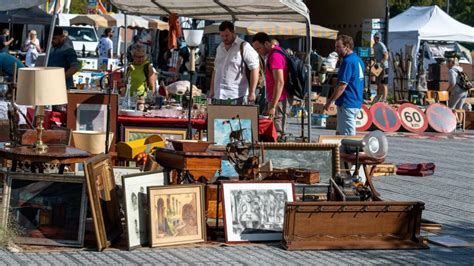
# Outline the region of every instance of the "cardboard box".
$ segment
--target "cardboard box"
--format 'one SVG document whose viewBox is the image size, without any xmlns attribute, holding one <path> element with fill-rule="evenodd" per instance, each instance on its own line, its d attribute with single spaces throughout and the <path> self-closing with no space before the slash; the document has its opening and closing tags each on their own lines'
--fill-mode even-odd
<svg viewBox="0 0 474 266">
<path fill-rule="evenodd" d="M 334 131 L 337 127 L 337 117 L 335 116 L 329 116 L 326 120 L 326 128 L 329 129 L 334 129 Z"/>
<path fill-rule="evenodd" d="M 320 97 L 316 98 L 314 102 L 320 104 L 325 104 L 327 101 L 327 97 L 319 96 Z"/>
<path fill-rule="evenodd" d="M 333 104 L 330 106 L 328 111 L 324 110 L 324 105 L 326 104 L 314 103 L 313 106 L 313 113 L 316 114 L 332 115 L 336 115 L 337 113 L 337 108 L 335 104 Z"/>
</svg>

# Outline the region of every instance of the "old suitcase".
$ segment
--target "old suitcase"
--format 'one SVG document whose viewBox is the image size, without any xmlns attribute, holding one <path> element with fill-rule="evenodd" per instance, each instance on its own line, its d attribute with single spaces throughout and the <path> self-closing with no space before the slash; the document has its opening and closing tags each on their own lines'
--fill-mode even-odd
<svg viewBox="0 0 474 266">
<path fill-rule="evenodd" d="M 398 202 L 373 201 L 369 202 L 295 202 L 286 204 L 283 237 L 283 246 L 289 250 L 351 249 L 412 249 L 429 248 L 423 243 L 423 239 L 420 235 L 421 216 L 424 206 L 424 202 Z"/>
</svg>

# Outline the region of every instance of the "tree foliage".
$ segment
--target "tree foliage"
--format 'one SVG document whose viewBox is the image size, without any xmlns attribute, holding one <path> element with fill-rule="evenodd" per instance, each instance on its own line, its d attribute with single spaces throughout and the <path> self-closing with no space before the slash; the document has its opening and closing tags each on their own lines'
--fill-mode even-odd
<svg viewBox="0 0 474 266">
<path fill-rule="evenodd" d="M 470 26 L 474 26 L 474 16 L 473 12 L 474 4 L 474 0 L 450 0 L 449 14 L 454 18 L 459 21 Z M 390 16 L 393 17 L 403 12 L 412 6 L 426 6 L 437 5 L 446 12 L 448 0 L 389 0 L 390 8 Z"/>
<path fill-rule="evenodd" d="M 74 14 L 87 14 L 87 0 L 73 0 L 72 2 L 71 0 L 70 11 L 69 13 Z"/>
</svg>

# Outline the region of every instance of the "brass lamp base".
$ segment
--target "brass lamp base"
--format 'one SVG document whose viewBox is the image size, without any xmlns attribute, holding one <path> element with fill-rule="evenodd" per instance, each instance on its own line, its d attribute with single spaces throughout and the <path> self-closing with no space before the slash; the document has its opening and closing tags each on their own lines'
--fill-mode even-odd
<svg viewBox="0 0 474 266">
<path fill-rule="evenodd" d="M 36 114 L 37 120 L 37 125 L 36 129 L 37 133 L 37 138 L 35 143 L 33 147 L 33 150 L 39 153 L 43 153 L 47 151 L 48 150 L 48 146 L 42 141 L 42 137 L 44 129 L 43 125 L 44 119 L 44 106 L 39 106 Z"/>
<path fill-rule="evenodd" d="M 37 141 L 36 141 L 34 145 L 33 150 L 39 153 L 43 153 L 47 151 L 48 150 L 48 146 L 45 144 L 40 140 L 39 140 Z"/>
</svg>

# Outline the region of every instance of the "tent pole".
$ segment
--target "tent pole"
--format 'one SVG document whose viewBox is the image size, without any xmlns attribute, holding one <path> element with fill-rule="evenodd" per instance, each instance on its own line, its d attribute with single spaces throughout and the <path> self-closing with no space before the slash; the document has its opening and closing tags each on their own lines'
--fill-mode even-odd
<svg viewBox="0 0 474 266">
<path fill-rule="evenodd" d="M 308 127 L 307 130 L 308 136 L 307 138 L 308 142 L 311 142 L 311 116 L 312 112 L 311 91 L 312 84 L 311 77 L 311 68 L 310 55 L 312 46 L 311 27 L 311 22 L 309 16 L 306 19 L 306 63 L 305 65 L 307 73 L 306 87 L 307 89 L 307 113 L 308 113 L 307 117 L 308 121 L 307 123 Z"/>
<path fill-rule="evenodd" d="M 124 47 L 123 51 L 124 57 L 124 70 L 125 72 L 123 76 L 123 81 L 126 85 L 127 79 L 127 69 L 129 68 L 125 67 L 128 65 L 127 50 L 127 31 L 128 27 L 127 14 L 126 12 L 122 12 L 124 13 Z"/>
<path fill-rule="evenodd" d="M 45 66 L 48 66 L 49 58 L 50 53 L 52 44 L 52 40 L 57 17 L 57 10 L 59 3 L 59 1 L 55 1 L 55 3 L 53 11 L 53 15 L 51 19 L 51 23 L 50 28 L 47 45 L 45 60 Z"/>
</svg>

